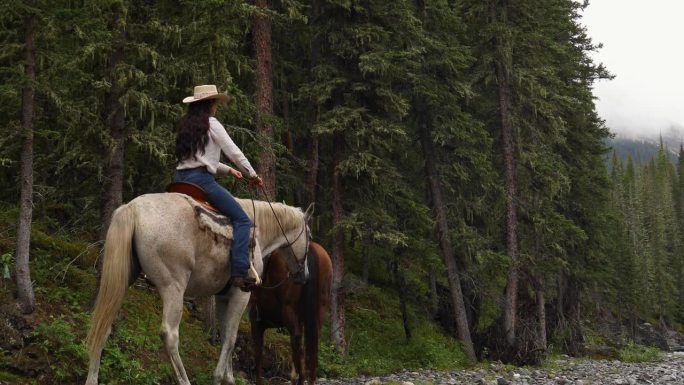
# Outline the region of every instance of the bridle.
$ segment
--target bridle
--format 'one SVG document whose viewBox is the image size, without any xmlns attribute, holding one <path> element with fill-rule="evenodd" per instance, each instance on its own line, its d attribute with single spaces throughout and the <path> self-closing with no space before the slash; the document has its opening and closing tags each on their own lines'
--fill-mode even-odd
<svg viewBox="0 0 684 385">
<path fill-rule="evenodd" d="M 303 225 L 301 230 L 294 240 L 290 242 L 279 219 L 263 186 L 261 186 L 261 190 L 265 198 L 275 217 L 282 234 L 286 241 L 286 245 L 290 250 L 285 259 L 288 265 L 289 274 L 288 278 L 292 278 L 295 283 L 304 283 L 306 279 L 305 269 L 306 257 L 309 248 L 311 233 L 305 217 L 303 220 Z M 304 233 L 305 239 L 305 243 L 304 254 L 298 259 L 292 246 L 300 239 Z M 253 199 L 252 202 L 254 206 Z"/>
</svg>

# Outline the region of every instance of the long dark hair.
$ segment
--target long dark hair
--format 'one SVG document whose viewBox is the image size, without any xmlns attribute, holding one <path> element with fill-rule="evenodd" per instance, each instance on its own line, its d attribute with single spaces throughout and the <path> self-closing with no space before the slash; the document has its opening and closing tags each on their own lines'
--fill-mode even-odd
<svg viewBox="0 0 684 385">
<path fill-rule="evenodd" d="M 199 151 L 200 155 L 204 154 L 205 148 L 208 138 L 210 110 L 214 100 L 209 99 L 207 100 L 193 102 L 189 104 L 187 113 L 180 122 L 176 138 L 176 143 L 175 156 L 178 163 L 187 159 L 196 159 L 196 155 Z"/>
</svg>

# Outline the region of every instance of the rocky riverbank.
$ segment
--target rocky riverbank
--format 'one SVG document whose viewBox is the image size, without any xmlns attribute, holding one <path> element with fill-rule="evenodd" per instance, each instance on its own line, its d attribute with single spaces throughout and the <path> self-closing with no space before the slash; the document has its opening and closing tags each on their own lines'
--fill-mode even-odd
<svg viewBox="0 0 684 385">
<path fill-rule="evenodd" d="M 648 385 L 684 385 L 684 352 L 664 353 L 661 361 L 642 363 L 628 363 L 615 360 L 600 360 L 576 359 L 565 356 L 555 359 L 543 368 L 513 368 L 497 363 L 490 364 L 486 367 L 455 371 L 407 371 L 380 377 L 364 377 L 349 379 L 320 379 L 320 385 L 382 385 L 386 384 L 419 385 L 433 384 L 442 385 L 470 384 L 481 385 Z"/>
</svg>

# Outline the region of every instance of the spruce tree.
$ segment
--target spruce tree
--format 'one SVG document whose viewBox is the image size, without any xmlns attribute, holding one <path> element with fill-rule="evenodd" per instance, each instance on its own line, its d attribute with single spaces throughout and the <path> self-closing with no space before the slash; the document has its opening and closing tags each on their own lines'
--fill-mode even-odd
<svg viewBox="0 0 684 385">
<path fill-rule="evenodd" d="M 22 89 L 22 118 L 21 116 L 23 142 L 21 152 L 21 168 L 20 181 L 21 185 L 19 218 L 17 228 L 17 240 L 15 270 L 18 295 L 17 300 L 22 312 L 26 314 L 32 313 L 35 308 L 35 296 L 32 284 L 29 263 L 30 244 L 33 213 L 34 157 L 34 130 L 36 67 L 36 40 L 39 21 L 35 2 L 30 1 L 21 5 L 24 16 L 23 46 L 24 56 L 24 71 L 25 77 Z"/>
</svg>

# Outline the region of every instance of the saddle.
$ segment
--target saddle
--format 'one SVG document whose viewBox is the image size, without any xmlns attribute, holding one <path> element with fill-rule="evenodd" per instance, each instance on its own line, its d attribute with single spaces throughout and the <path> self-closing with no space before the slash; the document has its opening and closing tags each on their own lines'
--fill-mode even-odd
<svg viewBox="0 0 684 385">
<path fill-rule="evenodd" d="M 232 227 L 229 218 L 222 214 L 217 208 L 210 204 L 207 200 L 206 192 L 200 187 L 194 184 L 185 182 L 175 182 L 167 185 L 166 192 L 183 194 L 193 208 L 199 227 L 204 230 L 210 231 L 214 236 L 215 241 L 229 241 L 233 239 Z"/>
<path fill-rule="evenodd" d="M 184 194 L 192 198 L 199 204 L 204 208 L 214 213 L 220 213 L 219 210 L 208 202 L 206 192 L 199 186 L 192 183 L 184 182 L 172 182 L 166 186 L 166 192 L 173 193 L 179 193 Z"/>
<path fill-rule="evenodd" d="M 200 228 L 212 233 L 215 242 L 219 243 L 223 243 L 232 241 L 233 237 L 232 225 L 230 225 L 230 220 L 215 207 L 208 202 L 206 193 L 200 186 L 187 182 L 172 182 L 166 186 L 166 193 L 178 193 L 183 194 L 192 199 L 196 205 L 192 205 Z M 220 290 L 216 295 L 221 296 L 225 295 L 232 286 L 231 281 L 228 281 L 223 289 Z M 260 285 L 261 281 L 253 266 L 253 262 L 250 258 L 250 267 L 256 276 L 256 285 Z M 255 247 L 256 243 L 254 237 L 252 237 L 251 248 Z M 242 292 L 252 290 L 241 287 Z"/>
</svg>

